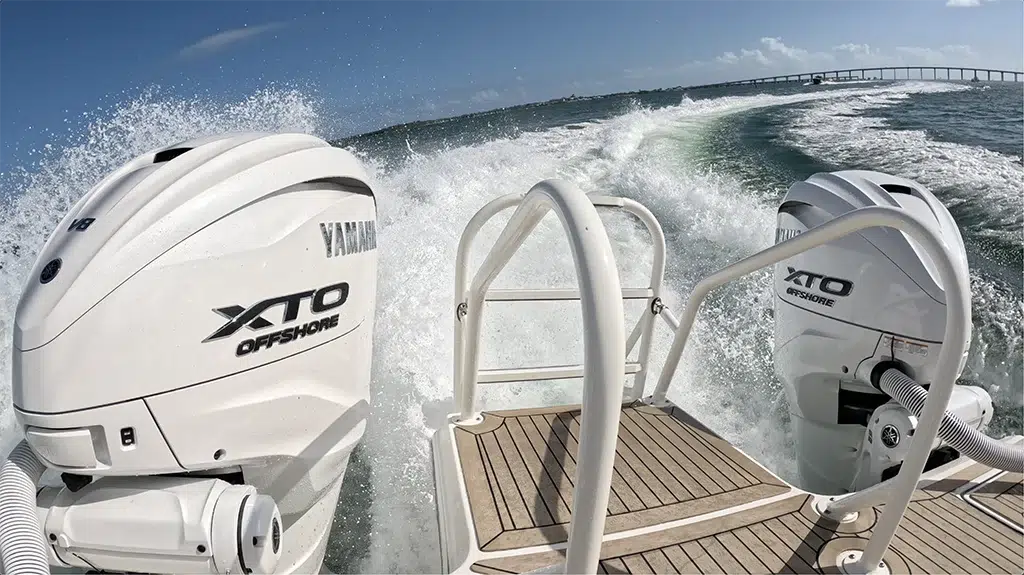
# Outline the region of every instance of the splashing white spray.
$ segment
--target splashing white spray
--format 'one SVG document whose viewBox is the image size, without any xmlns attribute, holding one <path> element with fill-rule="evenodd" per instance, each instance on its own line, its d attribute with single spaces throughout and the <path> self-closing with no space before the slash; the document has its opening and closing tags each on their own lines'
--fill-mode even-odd
<svg viewBox="0 0 1024 575">
<path fill-rule="evenodd" d="M 394 170 L 375 172 L 381 194 L 381 288 L 374 361 L 374 410 L 364 443 L 371 470 L 372 500 L 368 503 L 372 533 L 368 558 L 357 570 L 364 572 L 429 572 L 438 570 L 438 533 L 429 440 L 442 413 L 450 412 L 454 259 L 461 229 L 477 210 L 497 195 L 526 190 L 542 178 L 557 177 L 572 181 L 583 189 L 633 197 L 651 208 L 664 226 L 669 244 L 668 304 L 678 307 L 680 293 L 717 268 L 772 244 L 775 210 L 732 177 L 695 171 L 678 145 L 679 138 L 695 138 L 716 117 L 742 110 L 804 101 L 929 88 L 904 86 L 784 96 L 724 97 L 655 110 L 637 109 L 607 121 L 587 124 L 584 129 L 553 129 L 412 158 Z M 763 314 L 771 299 L 769 269 L 721 290 L 705 305 L 670 392 L 670 397 L 783 477 L 796 478 L 785 431 L 770 408 L 777 389 L 770 363 L 771 326 Z M 579 312 L 570 304 L 548 304 L 525 308 L 518 304 L 491 305 L 486 312 L 482 367 L 577 363 L 582 354 Z M 569 251 L 560 230 L 550 215 L 496 280 L 502 287 L 570 286 L 574 282 Z M 579 382 L 546 383 L 483 387 L 481 402 L 487 408 L 579 402 Z M 627 220 L 606 218 L 606 225 L 616 247 L 623 286 L 641 286 L 651 266 L 648 238 Z M 476 243 L 473 270 L 508 216 L 487 227 Z M 660 330 L 654 345 L 650 373 L 659 372 L 670 341 L 666 330 Z M 627 307 L 627 324 L 641 310 Z"/>
<path fill-rule="evenodd" d="M 775 209 L 731 177 L 695 171 L 677 144 L 680 138 L 695 138 L 712 118 L 742 110 L 805 101 L 913 90 L 900 86 L 781 96 L 730 97 L 692 102 L 657 110 L 637 109 L 605 122 L 591 123 L 581 130 L 555 129 L 418 156 L 389 169 L 370 156 L 366 159 L 379 200 L 380 281 L 374 348 L 372 412 L 362 450 L 369 467 L 368 489 L 340 505 L 367 508 L 370 530 L 367 554 L 349 553 L 349 562 L 329 566 L 342 571 L 383 572 L 434 572 L 439 568 L 437 527 L 429 439 L 441 415 L 450 410 L 454 263 L 459 232 L 477 209 L 499 194 L 524 191 L 541 179 L 560 176 L 586 190 L 631 196 L 650 206 L 664 226 L 669 244 L 668 304 L 678 307 L 679 295 L 712 270 L 771 244 Z M 83 142 L 71 144 L 27 173 L 4 179 L 3 191 L 15 197 L 0 215 L 0 225 L 9 232 L 0 270 L 3 383 L 0 387 L 0 447 L 9 448 L 16 438 L 10 408 L 10 322 L 34 255 L 63 214 L 93 183 L 128 159 L 144 151 L 202 134 L 251 129 L 316 133 L 322 123 L 314 102 L 297 91 L 267 90 L 241 102 L 221 107 L 202 100 L 159 99 L 151 94 L 121 105 L 110 118 L 94 122 Z M 669 396 L 783 477 L 793 477 L 784 432 L 767 410 L 777 388 L 770 367 L 770 327 L 761 313 L 771 300 L 768 270 L 718 292 L 703 310 Z M 486 311 L 482 367 L 576 363 L 582 354 L 578 308 L 567 303 L 530 307 L 495 305 Z M 495 282 L 502 286 L 568 286 L 575 283 L 567 244 L 550 215 Z M 605 223 L 616 247 L 623 286 L 641 286 L 650 270 L 651 255 L 647 238 L 633 222 L 608 216 Z M 573 402 L 580 398 L 578 381 L 484 388 L 480 402 L 486 408 Z M 508 214 L 486 227 L 478 240 L 471 270 L 496 237 Z M 662 328 L 655 343 L 650 372 L 659 373 L 668 345 L 668 332 Z M 335 552 L 360 543 L 337 532 L 330 545 Z M 627 305 L 627 322 L 635 320 L 641 308 Z"/>
<path fill-rule="evenodd" d="M 224 132 L 252 130 L 317 132 L 319 124 L 316 102 L 294 89 L 266 89 L 238 102 L 217 105 L 203 99 L 178 99 L 162 97 L 155 88 L 115 108 L 109 117 L 98 118 L 88 125 L 84 136 L 65 146 L 51 146 L 48 153 L 29 169 L 21 169 L 5 174 L 0 182 L 0 196 L 6 199 L 0 211 L 0 228 L 6 233 L 0 242 L 0 365 L 3 381 L 0 387 L 0 453 L 6 454 L 20 436 L 14 429 L 10 380 L 11 366 L 12 323 L 18 301 L 37 253 L 54 228 L 77 200 L 108 173 L 139 154 L 197 136 Z"/>
</svg>

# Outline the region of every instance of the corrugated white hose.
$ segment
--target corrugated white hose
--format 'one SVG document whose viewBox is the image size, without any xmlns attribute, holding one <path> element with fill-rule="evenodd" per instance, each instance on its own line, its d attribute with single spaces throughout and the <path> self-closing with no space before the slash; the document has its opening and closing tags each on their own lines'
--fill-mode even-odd
<svg viewBox="0 0 1024 575">
<path fill-rule="evenodd" d="M 993 468 L 1018 473 L 1024 471 L 1024 449 L 1016 448 L 991 438 L 966 423 L 956 415 L 946 411 L 943 416 L 938 435 L 965 456 L 973 460 Z M 886 393 L 915 415 L 920 417 L 928 392 L 918 383 L 895 368 L 890 368 L 884 372 L 879 381 L 879 388 Z"/>
<path fill-rule="evenodd" d="M 14 449 L 0 468 L 0 565 L 6 575 L 50 575 L 46 545 L 36 510 L 36 494 L 37 486 L 46 467 L 36 456 L 24 439 Z"/>
</svg>

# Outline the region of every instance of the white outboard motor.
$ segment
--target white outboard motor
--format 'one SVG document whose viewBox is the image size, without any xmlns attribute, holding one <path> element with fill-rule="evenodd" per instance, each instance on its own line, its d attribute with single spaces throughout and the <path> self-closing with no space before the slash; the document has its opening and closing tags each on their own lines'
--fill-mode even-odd
<svg viewBox="0 0 1024 575">
<path fill-rule="evenodd" d="M 946 313 L 944 292 L 937 270 L 924 249 L 901 232 L 888 228 L 870 228 L 805 252 L 775 265 L 775 370 L 784 385 L 789 402 L 802 487 L 819 494 L 839 494 L 872 486 L 896 474 L 909 446 L 917 421 L 914 415 L 871 383 L 887 367 L 895 367 L 926 387 L 932 381 L 944 333 Z M 854 209 L 871 206 L 891 206 L 909 211 L 934 228 L 966 273 L 967 261 L 962 238 L 953 218 L 937 198 L 923 186 L 905 179 L 871 171 L 841 171 L 817 174 L 790 187 L 778 211 L 776 244 Z M 947 410 L 975 429 L 982 429 L 992 419 L 991 397 L 981 388 L 956 385 Z M 925 469 L 933 468 L 959 455 L 938 438 Z M 969 342 L 950 342 L 967 350 Z"/>
<path fill-rule="evenodd" d="M 13 335 L 13 402 L 26 439 L 11 457 L 0 480 L 10 487 L 0 498 L 0 544 L 8 572 L 30 572 L 31 529 L 19 529 L 17 490 L 38 477 L 37 463 L 62 474 L 64 487 L 44 489 L 33 503 L 50 566 L 149 573 L 311 573 L 320 570 L 349 455 L 363 436 L 368 407 L 377 268 L 375 200 L 365 171 L 353 155 L 308 134 L 241 133 L 195 139 L 142 155 L 105 177 L 73 207 L 43 247 L 17 309 Z"/>
</svg>

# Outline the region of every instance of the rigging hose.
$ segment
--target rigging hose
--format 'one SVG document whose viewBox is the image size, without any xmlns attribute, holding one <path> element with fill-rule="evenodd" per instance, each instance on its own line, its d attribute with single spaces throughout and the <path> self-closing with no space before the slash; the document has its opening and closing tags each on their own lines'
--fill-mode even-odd
<svg viewBox="0 0 1024 575">
<path fill-rule="evenodd" d="M 2 572 L 11 575 L 50 575 L 49 559 L 36 508 L 36 494 L 37 486 L 46 468 L 23 439 L 14 449 L 0 467 L 0 565 Z"/>
<path fill-rule="evenodd" d="M 1024 470 L 1024 449 L 1016 448 L 989 437 L 966 423 L 956 415 L 946 411 L 943 415 L 938 435 L 962 454 L 973 460 L 993 468 L 1018 473 Z M 879 388 L 919 418 L 929 393 L 917 382 L 895 368 L 888 368 L 879 379 Z"/>
</svg>

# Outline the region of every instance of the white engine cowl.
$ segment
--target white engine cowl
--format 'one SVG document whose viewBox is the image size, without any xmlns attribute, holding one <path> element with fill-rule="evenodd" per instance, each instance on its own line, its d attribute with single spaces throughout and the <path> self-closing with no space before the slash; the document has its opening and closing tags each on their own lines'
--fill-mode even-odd
<svg viewBox="0 0 1024 575">
<path fill-rule="evenodd" d="M 352 154 L 306 134 L 241 133 L 200 138 L 144 154 L 106 176 L 73 207 L 43 247 L 18 306 L 13 329 L 13 403 L 31 449 L 50 468 L 64 473 L 69 488 L 95 477 L 203 472 L 249 485 L 277 502 L 285 529 L 298 524 L 301 539 L 287 539 L 280 563 L 285 569 L 318 570 L 349 454 L 363 436 L 368 410 L 377 278 L 376 203 L 364 168 Z"/>
<path fill-rule="evenodd" d="M 229 466 L 268 455 L 297 454 L 344 409 L 368 398 L 370 347 L 376 288 L 375 206 L 362 169 L 353 156 L 314 137 L 300 134 L 244 134 L 207 141 L 187 142 L 138 158 L 102 181 L 71 210 L 44 247 L 16 312 L 14 335 L 14 403 L 31 445 L 50 467 L 83 474 L 134 475 Z M 332 239 L 332 253 L 325 253 L 324 230 Z M 274 366 L 286 360 L 287 371 Z"/>
<path fill-rule="evenodd" d="M 945 329 L 945 296 L 937 270 L 924 249 L 897 229 L 868 228 L 776 264 L 775 270 L 775 368 L 788 394 L 803 488 L 820 493 L 841 493 L 852 489 L 869 416 L 889 398 L 871 385 L 871 373 L 880 362 L 895 361 L 907 375 L 927 386 L 932 380 Z M 937 232 L 966 274 L 967 260 L 960 232 L 948 211 L 926 188 L 910 180 L 870 171 L 844 171 L 818 174 L 792 185 L 779 207 L 776 243 L 858 208 L 884 205 L 910 211 Z M 969 342 L 951 342 L 964 352 L 963 367 Z"/>
</svg>

